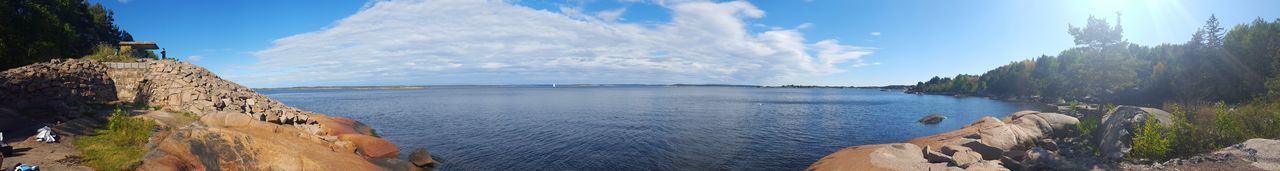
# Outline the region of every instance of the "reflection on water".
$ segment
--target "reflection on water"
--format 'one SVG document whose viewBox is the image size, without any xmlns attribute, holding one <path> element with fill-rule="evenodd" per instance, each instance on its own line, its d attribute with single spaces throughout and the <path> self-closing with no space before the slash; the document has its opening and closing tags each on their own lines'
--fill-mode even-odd
<svg viewBox="0 0 1280 171">
<path fill-rule="evenodd" d="M 269 90 L 261 92 L 289 105 L 311 111 L 356 119 L 371 125 L 384 137 L 397 144 L 404 151 L 423 147 L 445 162 L 443 170 L 782 170 L 801 170 L 810 163 L 843 147 L 873 143 L 901 142 L 911 138 L 953 130 L 984 116 L 1002 117 L 1021 109 L 1032 109 L 1033 105 L 972 98 L 908 94 L 858 89 L 785 89 L 730 87 L 595 87 L 581 88 L 489 87 L 451 87 L 417 90 Z M 921 117 L 936 113 L 949 117 L 938 125 L 922 125 L 914 122 Z"/>
</svg>

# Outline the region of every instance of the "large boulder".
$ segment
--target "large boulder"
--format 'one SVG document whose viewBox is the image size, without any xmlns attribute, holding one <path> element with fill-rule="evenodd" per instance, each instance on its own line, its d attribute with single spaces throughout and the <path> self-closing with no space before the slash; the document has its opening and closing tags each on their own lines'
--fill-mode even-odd
<svg viewBox="0 0 1280 171">
<path fill-rule="evenodd" d="M 1121 160 L 1131 149 L 1131 145 L 1135 130 L 1142 126 L 1147 119 L 1152 117 L 1156 118 L 1159 124 L 1163 126 L 1168 127 L 1172 125 L 1171 115 L 1167 112 L 1158 109 L 1132 106 L 1118 106 L 1105 114 L 1101 119 L 1101 124 L 1096 134 L 1099 145 L 1099 150 L 1104 158 L 1111 160 Z"/>
<path fill-rule="evenodd" d="M 878 144 L 857 146 L 846 148 L 824 157 L 813 164 L 806 169 L 819 171 L 832 170 L 928 170 L 940 168 L 947 168 L 945 164 L 939 163 L 930 163 L 926 160 L 921 152 L 921 148 L 913 144 L 905 143 L 895 143 L 891 144 Z"/>
<path fill-rule="evenodd" d="M 1008 119 L 1002 120 L 991 117 L 984 117 L 975 122 L 960 129 L 946 133 L 917 138 L 907 141 L 920 146 L 928 146 L 939 147 L 947 145 L 962 145 L 967 144 L 976 151 L 986 154 L 998 154 L 1003 151 L 1011 150 L 1022 145 L 1026 142 L 1032 142 L 1043 138 L 1067 136 L 1080 121 L 1072 117 L 1056 113 L 1044 113 L 1033 111 L 1021 111 L 1015 113 Z M 994 151 L 981 151 L 987 148 L 994 148 Z M 971 141 L 977 141 L 981 146 L 974 145 Z M 998 158 L 989 158 L 986 160 L 993 160 Z"/>
<path fill-rule="evenodd" d="M 1022 170 L 1052 170 L 1059 167 L 1058 166 L 1062 161 L 1061 157 L 1054 152 L 1039 147 L 1035 147 L 1026 151 L 1020 164 L 1023 166 Z"/>
</svg>

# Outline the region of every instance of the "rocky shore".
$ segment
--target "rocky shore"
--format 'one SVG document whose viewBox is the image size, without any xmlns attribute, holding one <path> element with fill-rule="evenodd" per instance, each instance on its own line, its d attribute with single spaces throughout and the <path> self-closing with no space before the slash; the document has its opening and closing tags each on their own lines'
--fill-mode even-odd
<svg viewBox="0 0 1280 171">
<path fill-rule="evenodd" d="M 1211 153 L 1187 159 L 1175 159 L 1159 163 L 1141 160 L 1137 161 L 1126 160 L 1124 156 L 1131 150 L 1134 131 L 1149 118 L 1156 118 L 1159 124 L 1165 125 L 1172 124 L 1169 113 L 1158 109 L 1129 106 L 1119 106 L 1101 113 L 1101 123 L 1091 136 L 1081 136 L 1077 125 L 1081 123 L 1077 116 L 1033 111 L 1019 111 L 1004 119 L 985 117 L 960 129 L 945 133 L 917 138 L 901 143 L 863 145 L 845 148 L 820 159 L 809 166 L 806 170 L 1275 170 L 1280 169 L 1280 140 L 1254 139 Z"/>
<path fill-rule="evenodd" d="M 134 116 L 155 121 L 159 126 L 147 146 L 149 151 L 137 169 L 144 170 L 331 170 L 339 168 L 346 170 L 418 170 L 429 169 L 436 164 L 424 150 L 418 150 L 411 160 L 400 159 L 400 149 L 388 141 L 377 137 L 372 128 L 354 120 L 305 111 L 290 107 L 247 88 L 222 79 L 205 69 L 188 63 L 168 60 L 151 60 L 139 63 L 105 63 L 87 60 L 69 59 L 56 59 L 51 61 L 12 69 L 0 73 L 0 118 L 0 125 L 15 125 L 41 123 L 52 125 L 79 122 L 101 122 L 102 112 L 94 111 L 110 104 L 153 107 L 161 109 Z M 75 136 L 75 130 L 57 130 L 61 134 Z M 10 132 L 20 128 L 0 127 Z M 89 128 L 78 128 L 82 132 Z"/>
</svg>

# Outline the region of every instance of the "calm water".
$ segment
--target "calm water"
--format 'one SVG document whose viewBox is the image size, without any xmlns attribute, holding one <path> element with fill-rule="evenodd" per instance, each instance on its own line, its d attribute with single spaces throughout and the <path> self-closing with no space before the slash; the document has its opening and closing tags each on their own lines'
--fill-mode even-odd
<svg viewBox="0 0 1280 171">
<path fill-rule="evenodd" d="M 372 126 L 385 138 L 399 145 L 403 152 L 417 148 L 424 148 L 444 162 L 443 170 L 800 170 L 825 155 L 848 146 L 875 143 L 900 142 L 916 137 L 950 131 L 987 115 L 1001 117 L 1021 109 L 1035 109 L 1034 105 L 998 101 L 974 97 L 967 98 L 929 95 L 916 95 L 860 89 L 782 89 L 723 87 L 604 87 L 572 88 L 504 87 L 447 87 L 418 90 L 273 90 L 260 92 L 292 106 L 311 111 L 356 119 Z M 922 125 L 914 122 L 923 116 L 936 113 L 949 117 L 939 125 Z"/>
</svg>

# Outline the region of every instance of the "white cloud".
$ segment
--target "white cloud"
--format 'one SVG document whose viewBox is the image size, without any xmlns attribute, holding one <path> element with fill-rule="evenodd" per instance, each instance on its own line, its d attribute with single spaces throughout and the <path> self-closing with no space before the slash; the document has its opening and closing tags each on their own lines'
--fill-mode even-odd
<svg viewBox="0 0 1280 171">
<path fill-rule="evenodd" d="M 132 1 L 133 0 L 118 0 L 118 2 L 123 3 L 128 3 Z"/>
<path fill-rule="evenodd" d="M 253 53 L 259 63 L 245 68 L 243 74 L 230 74 L 228 78 L 256 87 L 311 85 L 374 84 L 512 84 L 535 83 L 715 83 L 758 84 L 785 83 L 803 77 L 844 72 L 844 68 L 863 65 L 861 58 L 871 53 L 871 49 L 842 44 L 835 40 L 821 40 L 814 43 L 807 42 L 799 30 L 812 24 L 803 24 L 795 29 L 779 29 L 757 32 L 748 31 L 749 20 L 765 17 L 765 12 L 744 1 L 720 2 L 691 1 L 687 2 L 664 1 L 656 2 L 671 11 L 670 23 L 642 24 L 615 21 L 626 9 L 603 11 L 588 16 L 579 8 L 562 7 L 559 12 L 533 9 L 503 1 L 445 0 L 440 1 L 379 1 L 324 29 L 275 40 L 272 47 Z"/>
<path fill-rule="evenodd" d="M 797 26 L 796 29 L 800 30 L 801 29 L 807 29 L 813 27 L 813 24 L 811 23 L 806 23 L 808 22 L 804 23 L 803 23 Z"/>
<path fill-rule="evenodd" d="M 875 36 L 879 36 L 883 33 L 879 32 L 871 32 L 870 35 Z"/>
<path fill-rule="evenodd" d="M 626 8 L 620 8 L 620 9 L 601 11 L 596 14 L 596 16 L 605 21 L 607 21 L 611 22 L 619 20 L 622 15 L 626 10 Z"/>
<path fill-rule="evenodd" d="M 192 55 L 187 57 L 188 60 L 193 62 L 202 60 L 203 57 L 199 55 Z"/>
</svg>

